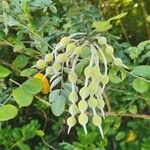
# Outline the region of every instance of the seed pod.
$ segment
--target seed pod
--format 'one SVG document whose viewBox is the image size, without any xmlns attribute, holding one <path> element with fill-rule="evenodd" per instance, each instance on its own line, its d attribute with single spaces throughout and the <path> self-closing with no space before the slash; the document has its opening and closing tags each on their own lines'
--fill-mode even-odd
<svg viewBox="0 0 150 150">
<path fill-rule="evenodd" d="M 104 37 L 99 37 L 98 39 L 98 43 L 101 45 L 106 45 L 107 43 L 107 39 Z"/>
<path fill-rule="evenodd" d="M 97 115 L 94 115 L 92 119 L 93 124 L 99 128 L 102 138 L 104 138 L 103 132 L 101 127 L 102 121 L 101 117 Z"/>
<path fill-rule="evenodd" d="M 84 69 L 84 74 L 88 79 L 91 75 L 92 69 L 94 67 L 88 66 Z"/>
<path fill-rule="evenodd" d="M 88 118 L 86 114 L 82 113 L 81 113 L 78 118 L 78 122 L 83 126 L 85 134 L 87 134 L 86 124 L 88 123 Z"/>
<path fill-rule="evenodd" d="M 79 93 L 82 98 L 83 99 L 87 98 L 89 95 L 90 94 L 88 88 L 86 87 L 82 87 L 79 92 Z"/>
<path fill-rule="evenodd" d="M 105 50 L 108 55 L 112 56 L 114 52 L 114 50 L 112 46 L 111 45 L 107 45 L 106 49 Z"/>
<path fill-rule="evenodd" d="M 51 66 L 50 66 L 46 68 L 46 76 L 48 75 L 52 75 L 51 74 L 53 70 Z"/>
<path fill-rule="evenodd" d="M 66 48 L 66 52 L 70 53 L 73 52 L 73 51 L 76 46 L 74 43 L 69 43 L 71 44 L 68 44 Z"/>
<path fill-rule="evenodd" d="M 104 100 L 102 99 L 98 99 L 97 102 L 97 107 L 102 110 L 104 108 L 105 104 Z"/>
<path fill-rule="evenodd" d="M 97 101 L 94 97 L 90 97 L 88 101 L 89 108 L 90 106 L 92 109 L 96 109 L 95 108 L 97 105 Z"/>
<path fill-rule="evenodd" d="M 121 59 L 119 58 L 114 58 L 114 64 L 117 66 L 122 66 L 122 64 L 123 64 Z"/>
<path fill-rule="evenodd" d="M 98 99 L 97 102 L 97 106 L 101 111 L 103 118 L 105 119 L 104 113 L 103 109 L 104 109 L 105 104 L 103 99 Z"/>
<path fill-rule="evenodd" d="M 69 128 L 68 129 L 68 135 L 69 133 L 71 128 L 76 124 L 76 120 L 74 116 L 72 116 L 67 119 L 67 124 Z"/>
<path fill-rule="evenodd" d="M 105 86 L 109 81 L 109 79 L 108 75 L 103 75 L 102 78 L 102 82 Z"/>
<path fill-rule="evenodd" d="M 82 51 L 83 50 L 81 46 L 79 46 L 75 48 L 74 51 L 75 54 L 80 55 L 80 54 Z"/>
<path fill-rule="evenodd" d="M 99 75 L 100 76 L 101 73 L 100 72 L 99 66 L 94 66 L 93 68 L 92 66 L 91 75 L 92 79 L 96 79 Z"/>
<path fill-rule="evenodd" d="M 40 69 L 44 69 L 46 67 L 46 63 L 45 60 L 39 59 L 41 60 L 38 60 L 36 64 L 36 68 Z"/>
<path fill-rule="evenodd" d="M 78 103 L 78 107 L 81 112 L 83 112 L 87 110 L 88 106 L 87 102 L 85 100 L 82 100 Z"/>
<path fill-rule="evenodd" d="M 77 102 L 78 100 L 78 96 L 75 92 L 71 92 L 69 95 L 69 100 L 73 103 Z"/>
<path fill-rule="evenodd" d="M 77 77 L 76 73 L 75 72 L 71 72 L 68 76 L 68 80 L 72 83 L 76 83 L 78 78 Z"/>
<path fill-rule="evenodd" d="M 61 65 L 58 63 L 54 63 L 52 67 L 54 71 L 55 72 L 59 72 L 61 69 Z"/>
<path fill-rule="evenodd" d="M 63 37 L 60 41 L 59 43 L 64 47 L 66 47 L 69 43 L 71 39 L 68 37 Z"/>
<path fill-rule="evenodd" d="M 64 63 L 67 59 L 67 58 L 66 54 L 59 54 L 56 58 L 56 62 L 59 63 Z"/>
<path fill-rule="evenodd" d="M 89 95 L 93 95 L 97 92 L 98 88 L 98 84 L 95 82 L 91 82 L 89 86 L 88 87 L 88 92 L 91 94 Z"/>
<path fill-rule="evenodd" d="M 45 56 L 45 61 L 48 62 L 48 63 L 53 61 L 53 54 L 51 53 L 47 54 Z"/>
<path fill-rule="evenodd" d="M 75 116 L 78 112 L 79 114 L 79 110 L 76 104 L 72 104 L 69 108 L 69 113 L 73 116 Z"/>
</svg>

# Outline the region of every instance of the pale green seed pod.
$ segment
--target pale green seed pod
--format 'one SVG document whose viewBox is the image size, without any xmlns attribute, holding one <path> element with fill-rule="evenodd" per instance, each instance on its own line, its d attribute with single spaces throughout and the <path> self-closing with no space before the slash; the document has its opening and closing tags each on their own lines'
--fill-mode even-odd
<svg viewBox="0 0 150 150">
<path fill-rule="evenodd" d="M 99 128 L 102 138 L 104 138 L 103 132 L 101 127 L 102 121 L 101 117 L 97 115 L 94 115 L 92 119 L 92 123 Z"/>
<path fill-rule="evenodd" d="M 117 66 L 122 66 L 122 64 L 123 64 L 121 59 L 119 58 L 114 58 L 114 64 Z"/>
<path fill-rule="evenodd" d="M 107 75 L 103 75 L 102 78 L 102 82 L 105 86 L 109 81 L 109 76 Z"/>
<path fill-rule="evenodd" d="M 87 66 L 84 70 L 84 74 L 87 78 L 91 77 L 92 68 L 94 67 L 90 66 Z"/>
<path fill-rule="evenodd" d="M 63 37 L 60 41 L 59 43 L 64 47 L 65 47 L 69 44 L 71 39 L 69 38 L 71 37 Z"/>
<path fill-rule="evenodd" d="M 61 69 L 61 65 L 58 63 L 54 63 L 52 67 L 54 71 L 55 72 L 59 72 Z"/>
<path fill-rule="evenodd" d="M 72 103 L 76 103 L 78 100 L 78 96 L 75 92 L 71 92 L 69 95 L 69 99 Z"/>
<path fill-rule="evenodd" d="M 103 108 L 104 110 L 105 103 L 103 99 L 98 99 L 97 102 L 97 107 L 102 110 Z"/>
<path fill-rule="evenodd" d="M 100 76 L 101 73 L 100 72 L 99 66 L 94 66 L 91 71 L 91 75 L 92 79 L 96 79 L 99 75 Z"/>
<path fill-rule="evenodd" d="M 83 126 L 85 134 L 87 134 L 86 124 L 88 123 L 88 117 L 85 113 L 81 113 L 78 117 L 78 122 Z"/>
<path fill-rule="evenodd" d="M 107 43 L 107 39 L 104 37 L 99 37 L 98 39 L 98 43 L 101 45 L 106 45 Z"/>
<path fill-rule="evenodd" d="M 77 74 L 75 72 L 71 72 L 68 76 L 68 80 L 72 83 L 76 83 L 78 79 Z"/>
<path fill-rule="evenodd" d="M 91 82 L 88 87 L 88 93 L 89 91 L 90 95 L 93 95 L 97 92 L 98 88 L 98 84 L 95 82 Z"/>
<path fill-rule="evenodd" d="M 38 60 L 35 66 L 36 66 L 36 68 L 40 69 L 44 69 L 46 67 L 46 63 L 45 60 L 39 59 L 41 60 Z"/>
<path fill-rule="evenodd" d="M 75 127 L 76 121 L 76 120 L 74 116 L 70 116 L 67 120 L 67 124 L 69 128 L 68 129 L 68 135 L 70 131 L 70 130 L 74 125 Z"/>
<path fill-rule="evenodd" d="M 114 52 L 114 50 L 112 46 L 111 45 L 107 45 L 106 49 L 105 50 L 108 55 L 112 56 Z"/>
<path fill-rule="evenodd" d="M 51 75 L 51 74 L 53 71 L 52 67 L 50 66 L 46 68 L 46 75 Z"/>
<path fill-rule="evenodd" d="M 88 104 L 90 108 L 95 109 L 95 108 L 97 105 L 97 101 L 94 97 L 90 97 L 88 101 Z"/>
<path fill-rule="evenodd" d="M 78 107 L 81 112 L 83 112 L 87 110 L 88 106 L 87 102 L 85 100 L 82 100 L 78 103 Z"/>
<path fill-rule="evenodd" d="M 84 99 L 88 97 L 90 93 L 89 94 L 89 89 L 86 87 L 82 87 L 79 92 L 79 93 L 83 100 Z"/>
<path fill-rule="evenodd" d="M 53 54 L 51 53 L 47 54 L 45 56 L 45 61 L 48 63 L 53 61 Z"/>
<path fill-rule="evenodd" d="M 75 54 L 80 55 L 83 49 L 81 46 L 79 46 L 75 48 L 74 51 Z"/>
<path fill-rule="evenodd" d="M 69 108 L 69 113 L 73 116 L 75 116 L 78 112 L 79 114 L 79 110 L 76 104 L 72 104 Z"/>
<path fill-rule="evenodd" d="M 58 63 L 62 63 L 66 62 L 67 58 L 67 55 L 65 54 L 59 54 L 56 58 L 56 62 Z"/>
<path fill-rule="evenodd" d="M 71 43 L 69 44 L 68 44 L 66 48 L 66 52 L 71 53 L 72 53 L 75 47 L 76 47 L 75 43 Z"/>
</svg>

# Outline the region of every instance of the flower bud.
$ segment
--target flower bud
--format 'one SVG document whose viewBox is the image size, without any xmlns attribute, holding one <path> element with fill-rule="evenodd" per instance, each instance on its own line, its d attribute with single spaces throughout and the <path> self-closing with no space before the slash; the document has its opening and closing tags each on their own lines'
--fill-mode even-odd
<svg viewBox="0 0 150 150">
<path fill-rule="evenodd" d="M 102 82 L 105 86 L 109 81 L 109 79 L 108 75 L 103 75 L 102 78 Z"/>
<path fill-rule="evenodd" d="M 59 43 L 64 47 L 66 47 L 69 43 L 71 39 L 69 38 L 71 37 L 63 37 L 60 41 Z"/>
</svg>

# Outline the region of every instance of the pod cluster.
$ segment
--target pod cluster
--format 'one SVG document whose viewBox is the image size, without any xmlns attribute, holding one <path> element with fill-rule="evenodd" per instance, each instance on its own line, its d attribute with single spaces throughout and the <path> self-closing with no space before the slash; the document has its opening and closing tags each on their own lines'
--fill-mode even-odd
<svg viewBox="0 0 150 150">
<path fill-rule="evenodd" d="M 67 120 L 68 130 L 68 134 L 72 127 L 76 125 L 77 122 L 82 125 L 85 133 L 87 134 L 86 126 L 89 120 L 88 114 L 92 114 L 92 123 L 99 128 L 102 138 L 104 137 L 102 129 L 102 116 L 104 119 L 104 109 L 105 103 L 102 96 L 106 85 L 109 81 L 109 78 L 107 74 L 108 70 L 108 64 L 111 63 L 119 67 L 125 67 L 121 59 L 114 56 L 114 50 L 112 46 L 108 44 L 105 37 L 95 37 L 92 44 L 88 41 L 79 44 L 79 41 L 69 37 L 63 37 L 60 41 L 56 46 L 52 53 L 46 54 L 44 59 L 38 60 L 35 66 L 39 69 L 45 69 L 45 76 L 50 76 L 50 82 L 52 82 L 57 76 L 61 76 L 61 72 L 63 72 L 63 65 L 69 69 L 68 76 L 68 80 L 71 85 L 71 91 L 68 98 L 70 102 L 69 109 L 70 116 Z M 75 71 L 76 64 L 79 61 L 80 55 L 84 49 L 84 45 L 90 48 L 91 55 L 89 57 L 89 63 L 84 69 L 84 84 L 79 86 L 80 87 L 79 91 L 76 91 L 76 87 L 78 83 L 78 77 Z M 52 88 L 57 84 L 56 83 L 50 87 Z"/>
</svg>

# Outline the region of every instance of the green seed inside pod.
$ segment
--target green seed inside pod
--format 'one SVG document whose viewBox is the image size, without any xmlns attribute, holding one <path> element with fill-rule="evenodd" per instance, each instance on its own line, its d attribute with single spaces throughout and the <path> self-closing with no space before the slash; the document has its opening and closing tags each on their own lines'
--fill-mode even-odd
<svg viewBox="0 0 150 150">
<path fill-rule="evenodd" d="M 103 75 L 102 78 L 102 82 L 105 86 L 109 81 L 109 79 L 108 75 Z"/>
<path fill-rule="evenodd" d="M 102 110 L 104 108 L 105 104 L 103 99 L 98 99 L 97 102 L 97 107 Z"/>
<path fill-rule="evenodd" d="M 79 46 L 75 48 L 74 51 L 75 54 L 80 55 L 80 54 L 82 51 L 83 50 L 81 46 Z"/>
<path fill-rule="evenodd" d="M 96 79 L 99 75 L 100 76 L 101 73 L 100 72 L 99 66 L 94 66 L 91 71 L 91 75 L 92 79 Z"/>
<path fill-rule="evenodd" d="M 75 92 L 71 92 L 69 95 L 69 100 L 73 103 L 77 102 L 78 100 L 78 96 Z"/>
<path fill-rule="evenodd" d="M 75 92 L 71 92 L 69 95 L 69 100 L 73 103 L 77 102 L 78 100 L 78 96 Z"/>
<path fill-rule="evenodd" d="M 92 123 L 96 126 L 101 126 L 102 122 L 102 120 L 100 116 L 96 115 L 94 115 L 92 119 Z"/>
<path fill-rule="evenodd" d="M 39 60 L 38 60 L 36 64 L 36 68 L 40 69 L 44 69 L 46 67 L 46 63 L 45 60 L 41 60 L 43 59 Z"/>
<path fill-rule="evenodd" d="M 70 52 L 69 53 L 73 52 L 73 51 L 76 46 L 74 43 L 69 43 L 71 44 L 68 44 L 66 48 L 66 52 Z"/>
<path fill-rule="evenodd" d="M 114 64 L 117 66 L 121 66 L 123 64 L 121 59 L 119 58 L 114 58 Z"/>
<path fill-rule="evenodd" d="M 66 54 L 59 54 L 56 58 L 56 62 L 60 63 L 64 63 L 67 59 L 67 58 Z"/>
<path fill-rule="evenodd" d="M 67 120 L 67 125 L 69 126 L 68 133 L 69 135 L 70 130 L 74 125 L 75 127 L 76 121 L 76 120 L 74 116 L 70 116 Z"/>
<path fill-rule="evenodd" d="M 78 120 L 81 125 L 84 126 L 88 123 L 88 116 L 84 113 L 82 113 L 78 116 Z"/>
<path fill-rule="evenodd" d="M 53 70 L 51 66 L 50 66 L 46 68 L 46 75 L 51 75 L 51 74 Z"/>
<path fill-rule="evenodd" d="M 69 43 L 71 39 L 68 37 L 64 37 L 60 40 L 60 44 L 64 47 L 66 47 Z"/>
<path fill-rule="evenodd" d="M 85 100 L 82 100 L 78 103 L 78 107 L 81 112 L 83 112 L 87 110 L 88 106 L 87 102 Z"/>
<path fill-rule="evenodd" d="M 61 65 L 58 63 L 54 63 L 52 67 L 54 71 L 55 72 L 59 72 L 61 69 Z"/>
<path fill-rule="evenodd" d="M 98 88 L 98 84 L 95 82 L 91 82 L 89 86 L 88 87 L 88 92 L 92 95 L 93 95 L 97 92 Z"/>
<path fill-rule="evenodd" d="M 79 110 L 76 104 L 72 104 L 69 108 L 69 113 L 73 116 L 77 114 L 78 112 L 79 114 Z"/>
<path fill-rule="evenodd" d="M 105 37 L 102 37 L 98 38 L 98 43 L 101 45 L 106 45 L 107 43 L 107 39 Z"/>
<path fill-rule="evenodd" d="M 94 97 L 90 97 L 88 101 L 89 108 L 90 106 L 93 110 L 97 105 L 97 101 Z"/>
<path fill-rule="evenodd" d="M 88 66 L 84 69 L 84 74 L 88 79 L 91 75 L 92 69 L 94 67 Z"/>
<path fill-rule="evenodd" d="M 53 54 L 51 53 L 47 54 L 45 56 L 45 61 L 48 62 L 52 62 L 53 60 Z"/>
<path fill-rule="evenodd" d="M 106 52 L 107 54 L 112 56 L 114 52 L 114 50 L 112 46 L 110 45 L 108 45 L 105 50 L 106 50 Z"/>
<path fill-rule="evenodd" d="M 68 80 L 72 83 L 76 83 L 78 79 L 77 74 L 75 72 L 71 72 L 68 76 Z"/>
<path fill-rule="evenodd" d="M 86 87 L 82 87 L 79 92 L 79 93 L 83 100 L 84 99 L 88 97 L 90 93 L 89 94 L 89 89 Z"/>
</svg>

